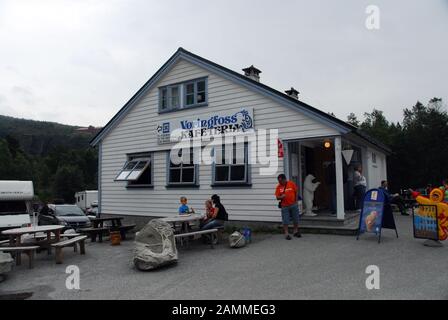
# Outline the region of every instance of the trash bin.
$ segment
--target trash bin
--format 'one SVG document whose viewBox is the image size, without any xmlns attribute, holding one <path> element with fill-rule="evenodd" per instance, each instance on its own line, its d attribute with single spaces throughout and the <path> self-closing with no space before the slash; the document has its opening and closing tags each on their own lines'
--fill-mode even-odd
<svg viewBox="0 0 448 320">
<path fill-rule="evenodd" d="M 120 245 L 121 243 L 121 235 L 119 231 L 110 231 L 110 239 L 111 245 Z"/>
</svg>

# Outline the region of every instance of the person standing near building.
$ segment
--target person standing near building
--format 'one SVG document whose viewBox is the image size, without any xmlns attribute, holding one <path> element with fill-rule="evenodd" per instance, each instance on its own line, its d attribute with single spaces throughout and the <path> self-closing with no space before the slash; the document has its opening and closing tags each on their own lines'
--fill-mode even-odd
<svg viewBox="0 0 448 320">
<path fill-rule="evenodd" d="M 362 174 L 362 168 L 359 164 L 355 169 L 354 176 L 354 188 L 355 206 L 355 210 L 357 210 L 361 208 L 361 204 L 363 200 L 367 185 L 366 180 L 366 179 Z"/>
<path fill-rule="evenodd" d="M 276 188 L 275 193 L 276 199 L 280 201 L 279 203 L 279 207 L 281 210 L 283 229 L 285 236 L 285 240 L 291 240 L 291 236 L 289 234 L 289 226 L 291 219 L 293 223 L 293 236 L 300 238 L 301 235 L 298 229 L 299 216 L 298 199 L 298 187 L 294 182 L 287 180 L 285 174 L 280 174 L 278 177 L 278 184 Z"/>
</svg>

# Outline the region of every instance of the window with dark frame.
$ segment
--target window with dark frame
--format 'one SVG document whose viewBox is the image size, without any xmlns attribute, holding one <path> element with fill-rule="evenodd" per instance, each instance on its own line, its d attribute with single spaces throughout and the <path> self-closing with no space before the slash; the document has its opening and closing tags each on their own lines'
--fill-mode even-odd
<svg viewBox="0 0 448 320">
<path fill-rule="evenodd" d="M 180 107 L 180 85 L 171 85 L 173 86 L 168 86 L 161 88 L 160 87 L 159 94 L 159 109 L 162 111 L 168 110 L 172 110 L 176 109 Z"/>
<path fill-rule="evenodd" d="M 152 158 L 150 153 L 145 154 L 131 155 L 128 156 L 128 160 L 123 167 L 117 176 L 116 175 L 115 181 L 126 181 L 128 187 L 137 186 L 152 186 Z"/>
<path fill-rule="evenodd" d="M 173 85 L 164 86 L 159 88 L 159 111 L 173 111 L 179 109 L 203 105 L 207 103 L 207 83 L 206 78 L 200 78 L 202 79 L 191 80 L 181 83 Z"/>
<path fill-rule="evenodd" d="M 247 143 L 241 143 L 237 144 L 235 143 L 231 145 L 222 145 L 215 148 L 214 180 L 213 184 L 245 184 L 249 183 L 248 174 L 248 156 Z M 226 156 L 226 148 L 232 148 L 227 152 L 231 157 Z"/>
<path fill-rule="evenodd" d="M 187 149 L 188 154 L 181 153 L 186 149 L 179 149 L 178 152 L 178 156 L 182 158 L 182 161 L 178 164 L 174 164 L 169 158 L 168 179 L 168 185 L 174 186 L 197 185 L 197 166 L 193 162 L 193 149 Z M 170 157 L 170 152 L 168 152 L 168 157 Z"/>
<path fill-rule="evenodd" d="M 204 79 L 199 79 L 201 80 L 196 80 L 185 84 L 185 106 L 189 106 L 198 105 L 202 104 L 206 102 L 206 80 Z"/>
</svg>

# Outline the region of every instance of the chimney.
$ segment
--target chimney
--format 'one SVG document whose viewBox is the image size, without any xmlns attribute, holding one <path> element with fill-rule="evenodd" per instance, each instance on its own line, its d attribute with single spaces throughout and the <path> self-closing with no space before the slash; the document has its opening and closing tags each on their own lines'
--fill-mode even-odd
<svg viewBox="0 0 448 320">
<path fill-rule="evenodd" d="M 261 71 L 252 65 L 250 67 L 242 69 L 247 77 L 255 81 L 260 82 L 260 78 L 259 73 L 260 75 Z"/>
<path fill-rule="evenodd" d="M 285 92 L 288 96 L 298 100 L 299 91 L 298 91 L 292 87 L 291 88 L 290 90 L 286 90 Z"/>
</svg>

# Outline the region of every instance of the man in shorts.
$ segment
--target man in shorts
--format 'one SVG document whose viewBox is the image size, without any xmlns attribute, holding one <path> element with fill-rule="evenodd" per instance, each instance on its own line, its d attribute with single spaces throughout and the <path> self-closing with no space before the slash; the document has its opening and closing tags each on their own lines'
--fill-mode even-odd
<svg viewBox="0 0 448 320">
<path fill-rule="evenodd" d="M 275 193 L 276 199 L 280 201 L 279 206 L 281 210 L 283 227 L 284 232 L 286 240 L 291 240 L 291 236 L 289 234 L 289 224 L 292 219 L 294 229 L 293 236 L 300 238 L 301 235 L 298 229 L 299 213 L 298 202 L 297 204 L 298 196 L 298 189 L 297 185 L 293 182 L 288 180 L 284 174 L 280 174 L 278 177 L 279 184 L 277 185 Z"/>
</svg>

